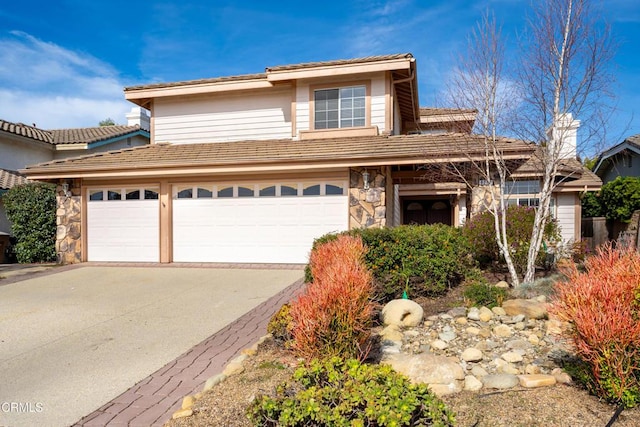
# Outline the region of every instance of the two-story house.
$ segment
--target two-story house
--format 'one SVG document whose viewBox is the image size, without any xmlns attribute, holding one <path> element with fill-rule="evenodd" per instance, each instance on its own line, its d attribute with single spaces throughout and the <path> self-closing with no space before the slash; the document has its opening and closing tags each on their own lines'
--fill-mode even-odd
<svg viewBox="0 0 640 427">
<path fill-rule="evenodd" d="M 96 261 L 281 263 L 305 263 L 313 239 L 325 233 L 360 227 L 377 227 L 413 223 L 442 223 L 460 226 L 470 214 L 472 175 L 463 179 L 450 172 L 452 166 L 484 158 L 483 138 L 472 134 L 475 111 L 419 108 L 416 60 L 410 53 L 270 67 L 264 73 L 125 87 L 125 98 L 151 112 L 151 145 L 31 166 L 24 171 L 31 178 L 59 182 L 58 251 L 63 262 Z M 554 206 L 569 239 L 579 237 L 579 191 L 599 185 L 599 180 L 584 174 L 579 164 L 569 174 Z M 537 146 L 520 140 L 502 139 L 500 148 L 514 171 L 531 159 Z M 523 185 L 515 200 L 533 204 L 535 185 Z M 520 179 L 536 181 L 536 170 L 523 170 Z M 68 212 L 82 212 L 78 219 Z"/>
</svg>

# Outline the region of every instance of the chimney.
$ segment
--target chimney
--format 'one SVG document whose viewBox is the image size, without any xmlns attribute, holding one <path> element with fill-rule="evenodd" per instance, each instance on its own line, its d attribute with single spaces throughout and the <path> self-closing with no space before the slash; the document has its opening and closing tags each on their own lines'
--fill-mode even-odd
<svg viewBox="0 0 640 427">
<path fill-rule="evenodd" d="M 150 118 L 149 111 L 140 107 L 133 107 L 130 112 L 126 114 L 127 122 L 127 126 L 133 126 L 138 125 L 142 130 L 150 131 Z"/>
<path fill-rule="evenodd" d="M 577 130 L 580 125 L 580 121 L 573 119 L 572 113 L 564 113 L 559 116 L 556 126 L 549 130 L 554 132 L 553 140 L 558 142 L 560 145 L 559 158 L 577 158 Z M 551 139 L 550 131 L 547 136 Z"/>
</svg>

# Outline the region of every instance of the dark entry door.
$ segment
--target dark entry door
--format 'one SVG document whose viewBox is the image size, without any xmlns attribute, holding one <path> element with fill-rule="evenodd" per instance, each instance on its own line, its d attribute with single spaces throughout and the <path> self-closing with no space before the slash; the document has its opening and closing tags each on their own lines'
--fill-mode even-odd
<svg viewBox="0 0 640 427">
<path fill-rule="evenodd" d="M 419 225 L 440 223 L 447 225 L 451 225 L 451 205 L 447 199 L 440 199 L 436 200 L 403 200 L 403 224 L 414 224 Z"/>
</svg>

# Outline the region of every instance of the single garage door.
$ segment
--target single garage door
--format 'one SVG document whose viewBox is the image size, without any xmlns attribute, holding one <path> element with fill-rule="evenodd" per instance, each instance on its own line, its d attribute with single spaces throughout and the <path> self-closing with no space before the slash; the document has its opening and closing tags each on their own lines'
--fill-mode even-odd
<svg viewBox="0 0 640 427">
<path fill-rule="evenodd" d="M 348 199 L 346 182 L 333 181 L 327 182 L 274 183 L 270 184 L 213 185 L 176 186 L 174 190 L 173 211 L 173 261 L 178 262 L 229 262 L 252 263 L 306 263 L 314 239 L 329 232 L 342 231 L 348 229 Z"/>
<path fill-rule="evenodd" d="M 143 188 L 109 188 L 89 189 L 87 208 L 87 253 L 88 261 L 140 262 L 159 262 L 159 217 L 158 188 L 152 187 Z"/>
</svg>

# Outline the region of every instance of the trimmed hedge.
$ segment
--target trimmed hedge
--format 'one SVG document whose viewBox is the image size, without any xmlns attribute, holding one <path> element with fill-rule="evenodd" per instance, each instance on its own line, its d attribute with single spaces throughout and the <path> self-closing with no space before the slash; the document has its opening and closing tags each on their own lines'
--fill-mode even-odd
<svg viewBox="0 0 640 427">
<path fill-rule="evenodd" d="M 469 255 L 471 248 L 461 229 L 440 224 L 419 226 L 407 225 L 389 228 L 356 229 L 338 234 L 328 234 L 315 240 L 312 251 L 320 244 L 334 240 L 341 234 L 359 236 L 368 248 L 365 258 L 365 264 L 373 274 L 376 287 L 375 292 L 375 299 L 383 303 L 402 296 L 405 290 L 411 299 L 420 296 L 430 296 L 440 294 L 463 281 L 467 273 L 472 269 L 474 262 Z M 314 280 L 308 267 L 306 273 L 307 283 Z"/>
</svg>

